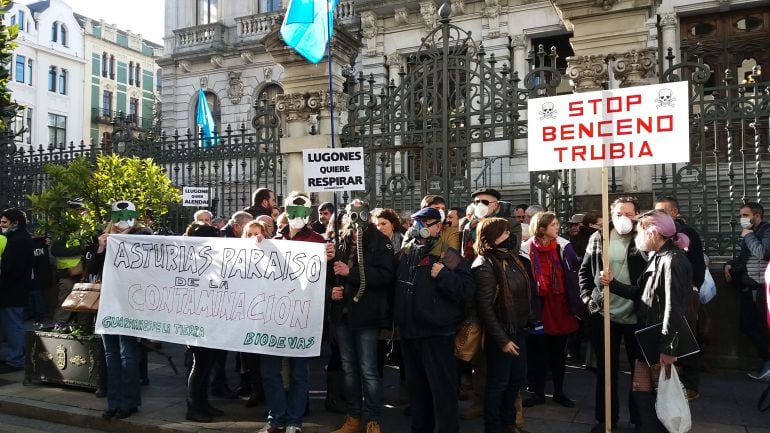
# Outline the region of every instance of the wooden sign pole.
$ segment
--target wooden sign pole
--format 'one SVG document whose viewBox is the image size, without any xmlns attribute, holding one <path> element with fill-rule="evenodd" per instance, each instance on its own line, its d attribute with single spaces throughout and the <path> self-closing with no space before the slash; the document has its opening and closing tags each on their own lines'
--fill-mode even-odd
<svg viewBox="0 0 770 433">
<path fill-rule="evenodd" d="M 611 405 L 611 354 L 610 343 L 611 339 L 610 332 L 610 289 L 608 285 L 603 288 L 604 293 L 603 302 L 604 350 L 604 372 L 596 372 L 604 375 L 604 401 L 605 433 L 611 433 L 612 428 L 611 423 L 612 418 Z M 601 183 L 602 193 L 602 237 L 603 241 L 602 246 L 602 267 L 605 272 L 609 270 L 610 256 L 610 249 L 609 245 L 610 241 L 609 223 L 610 221 L 608 185 L 609 181 L 608 169 L 606 166 L 602 168 L 602 179 Z"/>
</svg>

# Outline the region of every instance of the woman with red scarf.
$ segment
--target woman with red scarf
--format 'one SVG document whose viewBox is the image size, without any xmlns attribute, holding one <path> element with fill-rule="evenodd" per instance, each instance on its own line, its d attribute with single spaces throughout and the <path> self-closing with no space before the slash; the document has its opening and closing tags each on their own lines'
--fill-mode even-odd
<svg viewBox="0 0 770 433">
<path fill-rule="evenodd" d="M 579 324 L 576 316 L 581 312 L 582 304 L 579 298 L 578 273 L 580 262 L 571 244 L 559 236 L 559 224 L 553 212 L 540 212 L 532 217 L 530 224 L 531 237 L 528 241 L 529 258 L 531 263 L 532 273 L 537 283 L 532 298 L 532 309 L 538 321 L 535 326 L 535 334 L 528 339 L 530 372 L 529 385 L 534 394 L 522 403 L 525 408 L 545 403 L 545 383 L 547 372 L 551 372 L 554 384 L 553 401 L 568 408 L 574 407 L 574 402 L 564 394 L 563 385 L 565 374 L 566 346 L 568 336 L 578 330 Z"/>
</svg>

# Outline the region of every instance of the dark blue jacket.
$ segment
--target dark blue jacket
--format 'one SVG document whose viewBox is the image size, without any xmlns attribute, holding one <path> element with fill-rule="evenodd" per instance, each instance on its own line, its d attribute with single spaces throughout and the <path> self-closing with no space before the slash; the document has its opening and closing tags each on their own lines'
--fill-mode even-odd
<svg viewBox="0 0 770 433">
<path fill-rule="evenodd" d="M 429 248 L 422 248 L 423 254 L 409 254 L 409 246 L 400 251 L 395 289 L 393 313 L 395 323 L 399 328 L 401 338 L 408 339 L 454 335 L 465 316 L 467 305 L 472 300 L 475 284 L 468 263 L 462 259 L 455 270 L 444 267 L 435 279 L 430 276 L 432 265 L 439 261 L 439 258 L 428 254 Z"/>
</svg>

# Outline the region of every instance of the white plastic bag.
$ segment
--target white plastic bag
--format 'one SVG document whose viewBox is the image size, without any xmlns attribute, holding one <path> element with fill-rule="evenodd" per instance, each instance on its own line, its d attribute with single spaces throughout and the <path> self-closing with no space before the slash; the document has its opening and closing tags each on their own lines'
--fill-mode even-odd
<svg viewBox="0 0 770 433">
<path fill-rule="evenodd" d="M 681 383 L 675 368 L 671 366 L 671 377 L 666 380 L 666 368 L 662 367 L 660 375 L 655 406 L 658 418 L 670 433 L 686 433 L 690 431 L 692 424 L 690 409 Z"/>
<path fill-rule="evenodd" d="M 699 291 L 699 296 L 701 304 L 706 304 L 712 300 L 716 295 L 716 285 L 714 280 L 708 268 L 706 268 L 704 281 Z"/>
</svg>

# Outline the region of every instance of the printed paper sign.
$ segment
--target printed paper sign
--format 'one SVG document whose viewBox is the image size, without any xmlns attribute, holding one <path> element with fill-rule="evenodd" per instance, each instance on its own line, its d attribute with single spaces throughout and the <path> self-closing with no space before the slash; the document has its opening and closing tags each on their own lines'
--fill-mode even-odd
<svg viewBox="0 0 770 433">
<path fill-rule="evenodd" d="M 110 235 L 108 239 L 96 333 L 126 335 L 187 345 L 282 356 L 303 357 L 319 356 L 325 299 L 326 257 L 324 244 L 294 241 L 263 241 L 258 244 L 252 239 L 135 235 Z"/>
<path fill-rule="evenodd" d="M 689 111 L 688 86 L 685 81 L 662 84 L 534 99 L 528 100 L 528 171 L 536 171 L 600 167 L 689 162 Z"/>
<path fill-rule="evenodd" d="M 317 149 L 303 149 L 303 158 L 305 191 L 312 192 L 353 191 L 360 191 L 365 190 L 364 161 L 364 152 L 362 146 L 353 148 Z"/>
<path fill-rule="evenodd" d="M 209 197 L 210 191 L 208 187 L 183 187 L 183 206 L 188 207 L 200 207 L 209 205 Z"/>
</svg>

